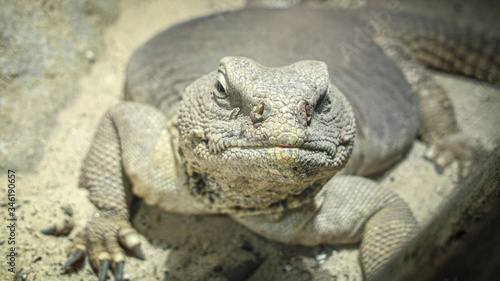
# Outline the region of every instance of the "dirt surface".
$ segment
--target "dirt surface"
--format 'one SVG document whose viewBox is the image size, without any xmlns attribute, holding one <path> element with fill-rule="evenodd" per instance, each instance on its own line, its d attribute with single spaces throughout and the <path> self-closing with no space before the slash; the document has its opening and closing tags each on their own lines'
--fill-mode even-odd
<svg viewBox="0 0 500 281">
<path fill-rule="evenodd" d="M 85 190 L 78 188 L 78 179 L 81 163 L 90 145 L 97 123 L 108 107 L 120 101 L 122 97 L 125 65 L 133 50 L 156 33 L 172 25 L 194 17 L 241 7 L 244 1 L 214 1 L 196 0 L 175 2 L 154 0 L 141 1 L 125 0 L 121 2 L 121 15 L 118 21 L 107 30 L 105 37 L 107 55 L 95 63 L 91 72 L 79 82 L 82 92 L 73 104 L 60 113 L 54 133 L 47 139 L 43 161 L 35 173 L 17 174 L 17 212 L 15 277 L 7 271 L 6 256 L 9 252 L 7 227 L 2 227 L 0 245 L 0 280 L 61 280 L 96 280 L 95 275 L 87 261 L 67 274 L 61 274 L 60 268 L 66 260 L 66 252 L 71 243 L 67 238 L 41 235 L 40 231 L 62 217 L 62 206 L 71 206 L 79 229 L 93 212 L 93 207 L 87 199 Z M 125 266 L 126 276 L 132 280 L 241 280 L 259 267 L 249 280 L 330 280 L 334 276 L 339 280 L 361 280 L 356 246 L 342 247 L 333 246 L 305 247 L 290 246 L 268 241 L 248 231 L 243 227 L 223 216 L 195 216 L 167 213 L 155 208 L 141 204 L 133 223 L 143 236 L 142 243 L 147 261 L 129 258 Z M 419 222 L 423 223 L 452 190 L 456 182 L 457 164 L 453 165 L 442 174 L 437 173 L 431 163 L 421 159 L 425 146 L 417 141 L 405 159 L 379 180 L 392 188 L 408 202 Z M 500 119 L 500 90 L 487 84 L 451 75 L 436 74 L 438 81 L 451 93 L 459 118 L 459 123 L 469 135 L 479 137 L 491 148 L 500 143 L 500 134 L 498 126 Z M 7 196 L 2 196 L 0 203 L 2 214 L 7 214 Z M 6 179 L 2 177 L 2 183 L 6 186 Z"/>
</svg>

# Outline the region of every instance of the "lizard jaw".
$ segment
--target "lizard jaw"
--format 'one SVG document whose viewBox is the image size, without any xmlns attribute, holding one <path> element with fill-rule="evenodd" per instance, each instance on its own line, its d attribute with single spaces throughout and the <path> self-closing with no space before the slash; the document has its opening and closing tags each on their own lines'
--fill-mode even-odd
<svg viewBox="0 0 500 281">
<path fill-rule="evenodd" d="M 314 145 L 306 142 L 306 144 L 302 141 L 300 145 L 281 145 L 271 144 L 267 141 L 253 142 L 245 142 L 238 140 L 229 140 L 222 138 L 216 139 L 210 139 L 202 141 L 205 145 L 209 153 L 214 154 L 220 154 L 224 151 L 230 148 L 251 149 L 262 149 L 266 148 L 287 149 L 297 149 L 311 151 L 322 151 L 328 153 L 332 158 L 336 156 L 335 155 L 337 150 L 337 142 L 332 142 L 327 144 L 319 145 Z"/>
</svg>

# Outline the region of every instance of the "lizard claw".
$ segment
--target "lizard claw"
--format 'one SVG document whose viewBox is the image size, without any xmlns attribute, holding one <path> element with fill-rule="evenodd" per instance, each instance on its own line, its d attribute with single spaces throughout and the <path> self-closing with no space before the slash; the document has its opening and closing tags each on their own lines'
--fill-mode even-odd
<svg viewBox="0 0 500 281">
<path fill-rule="evenodd" d="M 56 233 L 57 227 L 54 223 L 54 225 L 48 227 L 48 228 L 41 230 L 41 233 L 44 234 L 53 234 L 55 231 Z"/>
<path fill-rule="evenodd" d="M 472 171 L 474 162 L 472 161 L 460 161 L 459 164 L 459 178 L 462 179 L 469 175 Z"/>
<path fill-rule="evenodd" d="M 116 263 L 115 268 L 115 279 L 116 281 L 120 281 L 123 280 L 124 270 L 124 261 L 119 261 L 121 262 Z"/>
<path fill-rule="evenodd" d="M 142 260 L 145 260 L 145 257 L 140 245 L 140 244 L 137 245 L 132 248 L 132 249 L 136 257 Z"/>
<path fill-rule="evenodd" d="M 132 250 L 133 254 L 138 258 L 145 261 L 145 257 L 143 252 L 140 246 L 140 240 L 139 235 L 133 228 L 129 227 L 125 227 L 119 230 L 119 238 L 121 243 L 126 247 Z"/>
<path fill-rule="evenodd" d="M 98 281 L 104 281 L 106 277 L 108 269 L 109 269 L 109 260 L 106 259 L 101 261 L 100 260 L 99 269 Z"/>
<path fill-rule="evenodd" d="M 58 236 L 62 235 L 66 235 L 70 233 L 74 226 L 72 219 L 68 218 L 63 219 L 65 220 L 60 221 L 49 227 L 45 229 L 41 230 L 41 233 L 48 235 L 54 235 Z"/>
<path fill-rule="evenodd" d="M 65 270 L 71 266 L 76 262 L 85 256 L 85 251 L 80 249 L 76 249 L 70 259 L 61 267 L 61 270 Z"/>
</svg>

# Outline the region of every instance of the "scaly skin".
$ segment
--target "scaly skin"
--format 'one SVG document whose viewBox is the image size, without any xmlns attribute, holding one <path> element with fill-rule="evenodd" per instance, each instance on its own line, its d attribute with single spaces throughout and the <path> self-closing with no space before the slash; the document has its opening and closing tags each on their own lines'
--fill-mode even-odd
<svg viewBox="0 0 500 281">
<path fill-rule="evenodd" d="M 224 14 L 220 17 L 209 17 L 182 24 L 160 34 L 138 50 L 131 60 L 127 70 L 126 98 L 132 100 L 113 106 L 102 120 L 82 169 L 81 186 L 90 189 L 89 197 L 99 210 L 99 214 L 76 239 L 68 266 L 89 251 L 91 263 L 97 268 L 103 281 L 110 264 L 120 280 L 123 273 L 124 253 L 117 242 L 134 249 L 140 258 L 138 235 L 129 223 L 128 206 L 133 195 L 143 198 L 148 204 L 157 205 L 169 211 L 197 214 L 225 213 L 265 237 L 285 243 L 306 245 L 354 243 L 360 242 L 361 263 L 366 277 L 370 279 L 391 259 L 416 230 L 416 222 L 409 207 L 395 194 L 370 180 L 355 176 L 377 173 L 393 165 L 408 149 L 420 130 L 421 137 L 440 149 L 430 157 L 443 167 L 454 157 L 468 164 L 470 159 L 447 147 L 477 147 L 468 140 L 460 137 L 448 98 L 413 60 L 411 49 L 401 41 L 394 42 L 389 38 L 377 38 L 378 45 L 368 37 L 360 49 L 353 34 L 364 21 L 346 12 L 298 10 L 271 11 L 265 10 L 246 10 Z M 296 39 L 287 33 L 309 28 Z M 355 47 L 349 55 L 345 53 L 346 47 Z M 433 111 L 426 108 L 426 104 L 436 104 Z M 249 57 L 226 57 L 235 53 Z M 340 171 L 351 176 L 333 176 Z M 261 65 L 256 61 L 274 66 L 278 68 Z M 445 114 L 434 114 L 444 109 Z"/>
</svg>

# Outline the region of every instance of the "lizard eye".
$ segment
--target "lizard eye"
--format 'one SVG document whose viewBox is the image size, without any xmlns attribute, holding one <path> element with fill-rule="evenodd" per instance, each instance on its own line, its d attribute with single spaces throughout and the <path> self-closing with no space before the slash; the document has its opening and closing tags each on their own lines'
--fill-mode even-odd
<svg viewBox="0 0 500 281">
<path fill-rule="evenodd" d="M 213 95 L 217 98 L 219 99 L 223 99 L 227 98 L 228 94 L 227 91 L 227 87 L 226 80 L 223 74 L 219 72 L 220 73 L 217 73 L 216 81 L 214 87 Z"/>
</svg>

